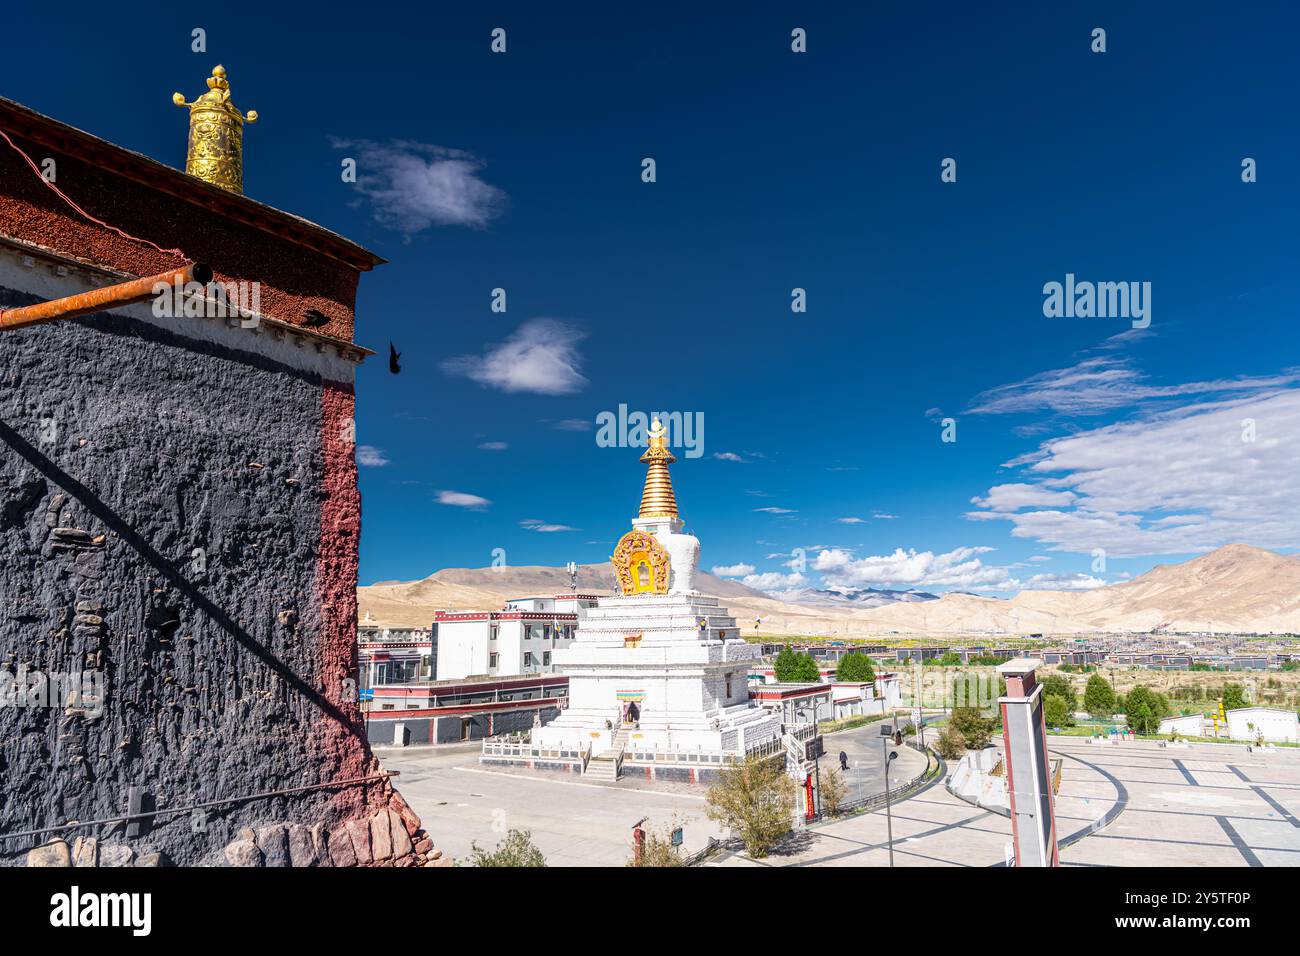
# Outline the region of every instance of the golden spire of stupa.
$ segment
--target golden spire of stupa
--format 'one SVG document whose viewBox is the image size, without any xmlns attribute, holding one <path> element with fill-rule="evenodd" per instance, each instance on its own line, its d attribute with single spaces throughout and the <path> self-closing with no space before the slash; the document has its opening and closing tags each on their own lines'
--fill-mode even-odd
<svg viewBox="0 0 1300 956">
<path fill-rule="evenodd" d="M 243 194 L 242 165 L 242 140 L 243 124 L 257 121 L 257 111 L 251 111 L 245 116 L 233 105 L 225 68 L 218 64 L 207 81 L 208 91 L 189 104 L 180 92 L 172 94 L 173 103 L 190 109 L 190 121 L 186 168 L 188 174 L 231 192 Z"/>
<path fill-rule="evenodd" d="M 640 507 L 639 518 L 678 517 L 678 510 L 668 468 L 676 459 L 666 446 L 667 431 L 656 417 L 649 433 L 648 448 L 639 460 L 649 464 Z"/>
</svg>

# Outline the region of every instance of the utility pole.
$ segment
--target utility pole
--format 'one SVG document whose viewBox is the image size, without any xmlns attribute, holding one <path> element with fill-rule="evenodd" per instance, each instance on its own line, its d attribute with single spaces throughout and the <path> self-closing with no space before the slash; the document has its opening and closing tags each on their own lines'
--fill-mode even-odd
<svg viewBox="0 0 1300 956">
<path fill-rule="evenodd" d="M 889 780 L 889 765 L 897 756 L 897 752 L 889 750 L 889 740 L 882 734 L 882 751 L 884 755 L 885 785 L 885 797 L 887 816 L 887 832 L 889 859 L 889 866 L 894 868 L 894 861 L 892 831 L 892 813 Z"/>
</svg>

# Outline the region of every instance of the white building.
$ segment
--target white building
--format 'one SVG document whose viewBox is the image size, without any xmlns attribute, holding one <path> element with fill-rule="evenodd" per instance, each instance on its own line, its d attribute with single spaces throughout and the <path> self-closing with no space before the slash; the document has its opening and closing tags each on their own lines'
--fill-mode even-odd
<svg viewBox="0 0 1300 956">
<path fill-rule="evenodd" d="M 736 622 L 716 598 L 703 596 L 694 587 L 700 546 L 697 538 L 684 533 L 667 467 L 676 458 L 665 448 L 665 432 L 656 420 L 643 461 L 649 464 L 639 514 L 611 555 L 622 595 L 603 599 L 578 620 L 577 639 L 554 658 L 569 679 L 569 708 L 547 726 L 533 731 L 531 744 L 545 748 L 591 748 L 593 766 L 603 760 L 621 761 L 624 748 L 640 754 L 695 751 L 707 754 L 740 756 L 763 745 L 771 746 L 781 733 L 781 719 L 750 700 L 748 676 L 760 650 L 742 639 Z"/>
<path fill-rule="evenodd" d="M 1226 711 L 1229 734 L 1232 739 L 1254 741 L 1261 733 L 1266 741 L 1291 742 L 1300 742 L 1300 719 L 1295 711 L 1263 707 L 1248 707 Z"/>
<path fill-rule="evenodd" d="M 439 611 L 436 616 L 437 642 L 436 680 L 459 680 L 472 676 L 511 676 L 553 672 L 555 668 L 553 653 L 572 644 L 579 618 L 598 601 L 594 595 L 564 594 L 555 596 L 512 599 L 499 611 Z"/>
<path fill-rule="evenodd" d="M 1182 737 L 1205 736 L 1205 718 L 1200 713 L 1186 716 L 1169 717 L 1162 719 L 1159 724 L 1158 733 L 1164 735 L 1176 733 Z"/>
<path fill-rule="evenodd" d="M 387 684 L 406 684 L 434 679 L 436 644 L 433 628 L 382 626 L 368 619 L 358 624 L 358 642 L 359 670 L 362 689 Z"/>
</svg>

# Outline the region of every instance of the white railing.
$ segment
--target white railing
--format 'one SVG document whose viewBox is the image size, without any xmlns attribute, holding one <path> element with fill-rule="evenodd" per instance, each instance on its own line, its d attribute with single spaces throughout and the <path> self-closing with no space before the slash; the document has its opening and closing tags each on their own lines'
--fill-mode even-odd
<svg viewBox="0 0 1300 956">
<path fill-rule="evenodd" d="M 590 746 L 575 746 L 553 747 L 535 746 L 525 736 L 515 737 L 486 739 L 483 744 L 482 756 L 489 757 L 543 760 L 549 759 L 581 762 L 584 768 L 590 756 Z"/>
</svg>

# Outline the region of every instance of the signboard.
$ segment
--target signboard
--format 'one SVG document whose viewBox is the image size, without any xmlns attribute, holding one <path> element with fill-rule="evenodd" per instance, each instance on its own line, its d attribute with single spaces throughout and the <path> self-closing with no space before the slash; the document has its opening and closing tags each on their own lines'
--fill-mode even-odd
<svg viewBox="0 0 1300 956">
<path fill-rule="evenodd" d="M 616 697 L 619 701 L 630 702 L 636 702 L 640 703 L 644 700 L 645 692 L 642 690 L 620 690 L 616 692 Z"/>
</svg>

